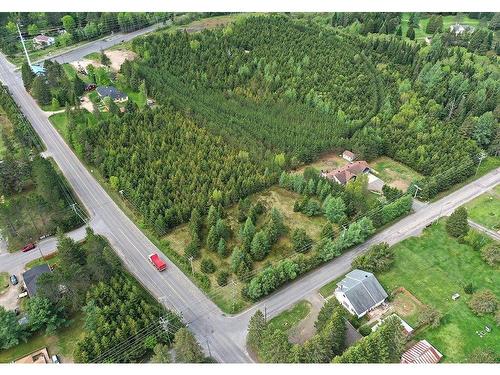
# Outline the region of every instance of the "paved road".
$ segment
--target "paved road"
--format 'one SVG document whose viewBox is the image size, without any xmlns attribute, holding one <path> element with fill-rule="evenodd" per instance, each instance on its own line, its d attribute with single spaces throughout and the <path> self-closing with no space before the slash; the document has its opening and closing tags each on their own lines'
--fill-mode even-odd
<svg viewBox="0 0 500 375">
<path fill-rule="evenodd" d="M 117 33 L 85 44 L 74 48 L 62 53 L 44 57 L 44 58 L 36 61 L 37 63 L 47 59 L 61 63 L 69 63 L 81 59 L 85 56 L 93 52 L 97 52 L 111 47 L 122 42 L 126 42 L 131 40 L 138 36 L 151 32 L 159 28 L 169 25 L 172 21 L 168 20 L 164 23 L 162 22 L 150 26 L 146 28 L 135 31 L 131 33 Z"/>
<path fill-rule="evenodd" d="M 18 277 L 20 272 L 24 269 L 24 265 L 29 262 L 52 253 L 57 250 L 57 239 L 54 235 L 38 242 L 35 249 L 25 253 L 20 251 L 13 253 L 4 253 L 0 254 L 0 272 L 8 272 L 11 274 L 16 274 Z M 85 225 L 65 234 L 76 241 L 80 241 L 84 239 L 86 231 Z"/>
<path fill-rule="evenodd" d="M 471 227 L 483 232 L 492 238 L 497 241 L 500 241 L 500 233 L 496 231 L 494 231 L 479 224 L 471 220 L 468 220 L 469 224 Z"/>
<path fill-rule="evenodd" d="M 91 216 L 94 230 L 107 238 L 126 266 L 145 287 L 168 307 L 182 313 L 186 322 L 202 344 L 209 344 L 213 357 L 220 362 L 252 362 L 245 348 L 246 327 L 251 316 L 257 309 L 266 307 L 270 317 L 289 307 L 326 283 L 337 278 L 349 270 L 352 259 L 371 245 L 383 241 L 393 244 L 419 232 L 428 224 L 485 191 L 500 183 L 500 168 L 442 199 L 434 203 L 423 206 L 414 213 L 371 238 L 366 243 L 351 250 L 340 257 L 299 279 L 255 305 L 248 310 L 235 316 L 226 317 L 211 300 L 206 297 L 171 261 L 168 271 L 161 273 L 156 272 L 148 263 L 147 256 L 152 252 L 160 252 L 155 246 L 117 206 L 88 170 L 81 163 L 51 124 L 32 98 L 24 90 L 19 74 L 14 73 L 14 67 L 0 54 L 0 78 L 10 89 L 15 99 L 47 147 L 47 151 L 57 163 L 75 192 Z M 75 52 L 75 56 L 89 51 L 79 53 Z"/>
</svg>

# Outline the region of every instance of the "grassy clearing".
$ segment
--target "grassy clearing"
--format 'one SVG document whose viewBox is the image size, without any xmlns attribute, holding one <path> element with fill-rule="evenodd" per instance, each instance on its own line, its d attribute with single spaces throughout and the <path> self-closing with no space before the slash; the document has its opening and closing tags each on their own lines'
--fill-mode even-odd
<svg viewBox="0 0 500 375">
<path fill-rule="evenodd" d="M 312 167 L 318 170 L 323 170 L 327 171 L 341 167 L 347 164 L 347 161 L 342 158 L 338 152 L 331 152 L 322 155 L 315 161 L 311 163 L 301 167 L 296 170 L 297 173 L 302 173 L 306 167 Z"/>
<path fill-rule="evenodd" d="M 403 286 L 421 302 L 432 306 L 443 314 L 442 324 L 436 328 L 426 328 L 417 334 L 418 339 L 425 338 L 444 354 L 446 362 L 464 362 L 471 351 L 477 347 L 490 348 L 498 352 L 500 351 L 500 341 L 495 330 L 481 338 L 475 332 L 484 330 L 484 326 L 497 327 L 493 316 L 479 317 L 473 314 L 467 305 L 470 296 L 464 293 L 463 286 L 470 281 L 478 289 L 490 289 L 500 298 L 500 273 L 485 263 L 478 252 L 448 236 L 444 228 L 444 222 L 439 222 L 426 230 L 420 237 L 413 237 L 395 245 L 395 261 L 391 270 L 377 276 L 388 292 Z M 454 302 L 450 296 L 457 292 L 461 294 L 461 298 Z M 415 317 L 410 318 L 408 322 L 415 323 Z"/>
<path fill-rule="evenodd" d="M 8 289 L 9 285 L 9 274 L 6 272 L 1 272 L 0 275 L 0 295 L 2 294 Z"/>
<path fill-rule="evenodd" d="M 100 52 L 93 52 L 89 54 L 84 56 L 84 60 L 85 59 L 96 61 L 100 61 L 100 56 L 101 56 Z"/>
<path fill-rule="evenodd" d="M 380 178 L 386 183 L 401 190 L 406 191 L 411 182 L 422 177 L 422 175 L 407 166 L 388 157 L 381 157 L 370 163 L 376 174 Z"/>
<path fill-rule="evenodd" d="M 12 125 L 2 108 L 0 106 L 0 135 L 4 132 L 10 134 L 12 131 Z M 0 136 L 0 160 L 6 151 L 2 136 Z"/>
<path fill-rule="evenodd" d="M 477 19 L 473 19 L 464 14 L 459 13 L 454 15 L 443 16 L 443 31 L 446 32 L 449 30 L 450 26 L 456 23 L 478 27 L 488 27 L 484 21 Z M 425 30 L 429 21 L 429 17 L 425 17 L 422 13 L 419 22 L 419 28 L 415 30 L 415 34 L 416 40 L 423 40 L 427 36 L 432 36 L 431 34 L 427 34 Z M 402 16 L 402 20 L 401 22 L 403 35 L 405 36 L 408 29 L 409 17 L 409 13 L 404 13 Z"/>
<path fill-rule="evenodd" d="M 290 329 L 294 327 L 309 314 L 311 307 L 311 303 L 307 301 L 303 300 L 300 301 L 291 308 L 281 313 L 269 321 L 267 326 L 274 330 L 279 329 L 285 332 L 289 331 Z"/>
<path fill-rule="evenodd" d="M 59 330 L 53 335 L 46 335 L 42 333 L 39 333 L 29 338 L 27 342 L 18 345 L 10 349 L 0 351 L 0 363 L 8 363 L 27 355 L 41 348 L 47 347 L 50 355 L 57 354 L 63 362 L 72 362 L 73 352 L 79 339 L 83 334 L 83 314 L 78 314 L 73 318 L 68 326 Z"/>
<path fill-rule="evenodd" d="M 30 269 L 43 264 L 49 264 L 47 265 L 52 266 L 57 263 L 58 263 L 59 259 L 59 255 L 56 253 L 52 253 L 45 257 L 45 259 L 43 258 L 39 258 L 32 261 L 28 262 L 25 266 L 26 269 Z"/>
<path fill-rule="evenodd" d="M 260 193 L 252 195 L 249 199 L 254 203 L 260 201 L 266 208 L 267 213 L 274 207 L 282 213 L 285 225 L 289 228 L 289 234 L 296 228 L 303 228 L 314 241 L 319 241 L 322 226 L 327 222 L 324 216 L 312 217 L 293 211 L 294 201 L 300 199 L 300 195 L 278 187 L 273 187 Z M 272 248 L 271 252 L 263 261 L 254 263 L 254 269 L 259 269 L 270 263 L 274 263 L 284 258 L 294 255 L 289 235 L 285 235 Z M 176 228 L 164 237 L 170 248 L 178 254 L 182 256 L 191 239 L 188 226 L 184 224 Z M 193 261 L 193 267 L 195 271 L 201 272 L 201 259 L 210 257 L 219 270 L 225 270 L 230 271 L 230 258 L 222 259 L 216 254 L 210 251 L 204 245 L 201 252 L 202 257 Z M 233 206 L 227 209 L 227 222 L 232 228 L 233 236 L 228 242 L 228 248 L 231 249 L 238 244 L 238 233 L 241 224 L 236 221 L 237 207 Z M 233 286 L 231 282 L 227 287 L 218 288 L 217 296 L 229 305 L 233 304 Z M 266 214 L 262 214 L 257 221 L 257 230 L 264 225 Z M 208 275 L 213 286 L 217 286 L 216 274 Z M 242 307 L 249 304 L 238 297 L 238 302 Z M 238 289 L 243 285 L 235 280 Z M 202 239 L 206 240 L 206 233 Z"/>
<path fill-rule="evenodd" d="M 492 230 L 500 230 L 500 184 L 493 189 L 481 195 L 465 205 L 468 211 L 470 219 Z"/>
<path fill-rule="evenodd" d="M 325 298 L 327 298 L 333 295 L 338 283 L 342 278 L 343 280 L 343 276 L 341 277 L 340 277 L 331 281 L 324 285 L 319 289 L 319 293 Z"/>
</svg>

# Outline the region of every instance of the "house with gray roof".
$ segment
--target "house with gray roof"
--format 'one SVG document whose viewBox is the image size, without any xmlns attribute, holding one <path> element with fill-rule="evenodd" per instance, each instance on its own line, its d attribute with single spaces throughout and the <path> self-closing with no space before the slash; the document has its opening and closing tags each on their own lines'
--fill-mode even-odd
<svg viewBox="0 0 500 375">
<path fill-rule="evenodd" d="M 365 315 L 368 311 L 372 310 L 382 304 L 388 296 L 386 292 L 376 278 L 372 273 L 363 271 L 358 269 L 355 269 L 347 274 L 343 280 L 338 283 L 335 292 L 335 296 L 340 303 L 352 314 L 357 316 L 359 318 Z"/>
<path fill-rule="evenodd" d="M 50 268 L 47 264 L 43 264 L 32 268 L 23 273 L 22 275 L 24 283 L 24 287 L 27 292 L 29 297 L 35 296 L 37 291 L 37 281 L 39 277 L 43 274 L 51 272 Z"/>
<path fill-rule="evenodd" d="M 127 100 L 128 100 L 128 96 L 124 93 L 112 86 L 100 86 L 95 89 L 100 98 L 109 97 L 114 101 L 117 102 L 123 102 Z"/>
</svg>

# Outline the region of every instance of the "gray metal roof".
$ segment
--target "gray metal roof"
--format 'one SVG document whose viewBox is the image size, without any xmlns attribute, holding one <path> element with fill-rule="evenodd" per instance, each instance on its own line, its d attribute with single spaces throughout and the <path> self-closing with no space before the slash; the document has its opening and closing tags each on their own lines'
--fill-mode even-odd
<svg viewBox="0 0 500 375">
<path fill-rule="evenodd" d="M 29 296 L 31 297 L 36 295 L 37 287 L 37 281 L 39 277 L 43 274 L 52 271 L 47 264 L 43 264 L 32 268 L 28 270 L 22 274 L 25 285 Z"/>
<path fill-rule="evenodd" d="M 387 294 L 376 278 L 372 273 L 363 271 L 358 269 L 355 269 L 347 274 L 345 278 L 337 284 L 338 286 L 338 290 L 342 292 L 351 303 L 356 313 L 360 315 L 386 299 L 388 296 Z"/>
<path fill-rule="evenodd" d="M 112 86 L 100 86 L 96 88 L 96 90 L 101 97 L 109 97 L 114 100 L 123 99 L 124 99 L 128 96 L 114 87 Z"/>
</svg>

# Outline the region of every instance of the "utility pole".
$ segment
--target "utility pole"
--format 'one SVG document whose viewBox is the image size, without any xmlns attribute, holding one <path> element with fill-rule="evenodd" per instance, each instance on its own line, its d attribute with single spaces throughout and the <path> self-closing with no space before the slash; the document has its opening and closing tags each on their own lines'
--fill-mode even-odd
<svg viewBox="0 0 500 375">
<path fill-rule="evenodd" d="M 191 271 L 193 275 L 194 274 L 194 270 L 193 261 L 194 260 L 193 256 L 191 256 L 187 259 L 189 259 L 191 267 Z"/>
<path fill-rule="evenodd" d="M 31 61 L 29 57 L 28 52 L 25 45 L 23 36 L 22 35 L 20 30 L 19 23 L 16 24 L 17 28 L 20 38 L 28 63 L 31 69 Z"/>
<path fill-rule="evenodd" d="M 481 153 L 479 156 L 479 160 L 478 165 L 476 169 L 475 175 L 477 175 L 479 168 L 482 162 L 487 156 L 485 153 Z"/>
<path fill-rule="evenodd" d="M 415 199 L 417 195 L 419 190 L 421 190 L 423 189 L 418 186 L 419 185 L 414 184 L 415 190 L 415 192 L 413 198 Z"/>
<path fill-rule="evenodd" d="M 87 222 L 86 218 L 81 215 L 78 211 L 76 207 L 76 203 L 71 204 L 71 206 L 72 209 L 79 218 L 86 224 L 87 224 Z"/>
</svg>

